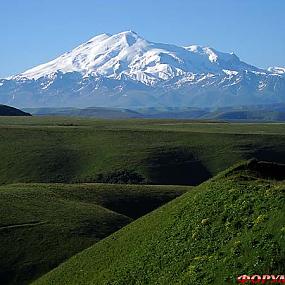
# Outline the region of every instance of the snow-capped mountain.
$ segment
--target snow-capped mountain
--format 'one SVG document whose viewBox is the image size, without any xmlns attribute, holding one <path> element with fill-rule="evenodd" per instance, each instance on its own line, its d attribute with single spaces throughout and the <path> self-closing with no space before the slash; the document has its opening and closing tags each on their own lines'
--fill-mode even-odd
<svg viewBox="0 0 285 285">
<path fill-rule="evenodd" d="M 268 70 L 269 72 L 281 75 L 285 75 L 285 67 L 269 67 Z"/>
<path fill-rule="evenodd" d="M 114 35 L 104 34 L 96 36 L 87 42 L 55 59 L 19 74 L 5 79 L 0 79 L 0 103 L 23 107 L 50 106 L 98 106 L 115 107 L 196 106 L 203 107 L 274 103 L 285 102 L 285 87 L 284 68 L 270 68 L 266 70 L 257 68 L 242 61 L 233 53 L 223 53 L 212 48 L 195 45 L 184 47 L 168 44 L 149 42 L 132 31 L 128 31 Z"/>
</svg>

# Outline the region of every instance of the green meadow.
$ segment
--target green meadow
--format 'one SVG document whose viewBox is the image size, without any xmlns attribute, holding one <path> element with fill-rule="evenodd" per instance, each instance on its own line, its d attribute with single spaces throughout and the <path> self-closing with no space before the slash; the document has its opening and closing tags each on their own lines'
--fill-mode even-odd
<svg viewBox="0 0 285 285">
<path fill-rule="evenodd" d="M 259 273 L 281 274 L 284 269 L 284 205 L 285 123 L 235 123 L 207 121 L 136 119 L 120 120 L 105 120 L 69 117 L 0 117 L 0 239 L 1 243 L 0 266 L 1 284 L 29 284 L 36 280 L 36 284 L 201 284 L 226 284 L 242 274 Z M 258 163 L 264 161 L 275 163 Z"/>
<path fill-rule="evenodd" d="M 197 185 L 237 162 L 244 159 L 256 158 L 262 160 L 271 160 L 279 162 L 285 162 L 285 124 L 251 124 L 179 121 L 169 120 L 98 120 L 70 118 L 12 117 L 14 118 L 0 118 L 0 184 L 36 182 L 52 183 L 56 182 L 65 183 L 92 182 L 118 182 L 140 184 Z"/>
<path fill-rule="evenodd" d="M 236 284 L 237 277 L 244 274 L 255 274 L 261 272 L 269 272 L 277 275 L 284 271 L 285 241 L 285 202 L 285 183 L 277 180 L 284 179 L 285 166 L 280 170 L 282 176 L 274 176 L 268 177 L 268 173 L 257 166 L 257 162 L 251 161 L 231 168 L 151 213 L 135 221 L 122 229 L 70 259 L 34 283 L 38 285 L 53 284 L 191 284 L 209 285 Z"/>
<path fill-rule="evenodd" d="M 1 217 L 0 230 L 0 278 L 2 284 L 26 284 L 42 274 L 47 272 L 68 258 L 102 239 L 136 219 L 191 189 L 191 187 L 181 186 L 160 186 L 105 184 L 53 184 L 15 184 L 0 186 Z"/>
</svg>

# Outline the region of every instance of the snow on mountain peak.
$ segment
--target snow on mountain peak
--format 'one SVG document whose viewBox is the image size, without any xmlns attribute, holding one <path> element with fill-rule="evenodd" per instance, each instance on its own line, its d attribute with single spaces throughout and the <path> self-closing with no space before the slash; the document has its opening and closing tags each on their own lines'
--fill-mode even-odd
<svg viewBox="0 0 285 285">
<path fill-rule="evenodd" d="M 146 40 L 133 31 L 125 31 L 114 35 L 108 34 L 101 34 L 94 37 L 70 51 L 47 63 L 43 64 L 12 77 L 0 80 L 0 103 L 20 106 L 35 107 L 50 106 L 79 106 L 134 107 L 143 106 L 147 107 L 160 106 L 197 106 L 204 107 L 248 104 L 285 102 L 284 92 L 285 88 L 285 67 L 273 67 L 266 70 L 257 68 L 242 61 L 233 53 L 220 52 L 212 48 L 198 45 L 192 45 L 185 47 L 169 44 L 151 42 Z"/>
<path fill-rule="evenodd" d="M 110 35 L 112 34 L 104 33 L 102 34 L 100 34 L 92 38 L 87 42 L 84 44 L 92 44 L 94 42 L 101 41 L 106 39 L 112 36 Z"/>
<path fill-rule="evenodd" d="M 224 72 L 224 70 L 239 71 L 243 69 L 257 71 L 258 69 L 245 63 L 241 62 L 237 56 L 233 54 L 219 52 L 209 47 L 204 47 L 196 45 L 192 45 L 188 47 L 181 47 L 173 45 L 150 42 L 141 37 L 136 33 L 132 31 L 125 31 L 114 35 L 106 34 L 102 34 L 94 37 L 76 48 L 45 64 L 40 65 L 11 78 L 17 78 L 37 79 L 55 74 L 59 72 L 65 73 L 74 72 L 79 72 L 85 77 L 91 76 L 98 77 L 103 76 L 108 78 L 119 79 L 123 76 L 143 83 L 147 85 L 153 85 L 164 80 L 168 80 L 177 76 L 196 74 L 219 74 Z"/>
<path fill-rule="evenodd" d="M 270 67 L 269 66 L 268 71 L 273 73 L 276 74 L 281 75 L 285 75 L 285 67 Z"/>
<path fill-rule="evenodd" d="M 82 73 L 84 75 L 94 74 L 109 75 L 113 75 L 111 70 L 115 71 L 118 64 L 122 59 L 124 59 L 130 55 L 134 55 L 135 50 L 139 51 L 140 48 L 146 45 L 145 41 L 132 31 L 127 31 L 115 35 L 103 34 L 96 36 L 69 52 L 65 53 L 59 57 L 45 64 L 40 65 L 16 76 L 18 78 L 37 79 L 41 77 L 46 76 L 52 73 L 61 72 L 65 73 L 74 71 Z M 136 49 L 130 47 L 136 44 Z"/>
<path fill-rule="evenodd" d="M 216 62 L 218 58 L 218 54 L 215 51 L 215 50 L 208 47 L 203 47 L 199 45 L 192 45 L 184 48 L 188 50 L 189 51 L 199 54 L 203 56 L 203 55 L 208 56 L 209 61 L 212 62 Z"/>
</svg>

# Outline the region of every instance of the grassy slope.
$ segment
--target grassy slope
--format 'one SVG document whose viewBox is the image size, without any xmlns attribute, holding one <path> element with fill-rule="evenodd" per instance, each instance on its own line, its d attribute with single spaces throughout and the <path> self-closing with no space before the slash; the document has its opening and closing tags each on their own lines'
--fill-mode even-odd
<svg viewBox="0 0 285 285">
<path fill-rule="evenodd" d="M 277 274 L 284 272 L 285 246 L 285 234 L 284 201 L 285 183 L 264 179 L 260 176 L 265 174 L 256 168 L 253 162 L 246 166 L 234 168 L 199 186 L 195 190 L 185 194 L 164 206 L 132 223 L 86 250 L 70 259 L 37 281 L 36 285 L 53 284 L 67 285 L 94 284 L 197 284 L 205 285 L 212 284 L 220 285 L 235 282 L 236 277 L 242 274 L 264 273 Z M 284 176 L 284 168 L 280 173 Z"/>
<path fill-rule="evenodd" d="M 196 185 L 230 166 L 237 161 L 254 157 L 261 159 L 285 162 L 285 124 L 238 124 L 216 123 L 195 123 L 187 121 L 159 120 L 128 120 L 110 121 L 73 118 L 9 118 L 0 118 L 0 184 L 24 182 L 93 182 L 98 181 L 98 175 L 106 175 L 116 173 L 122 170 L 139 173 L 148 183 L 165 184 L 185 184 Z"/>
<path fill-rule="evenodd" d="M 67 258 L 91 245 L 124 226 L 136 218 L 148 212 L 185 192 L 190 187 L 124 185 L 92 184 L 67 185 L 63 184 L 14 184 L 0 187 L 0 272 L 1 284 L 24 284 L 49 271 Z"/>
</svg>

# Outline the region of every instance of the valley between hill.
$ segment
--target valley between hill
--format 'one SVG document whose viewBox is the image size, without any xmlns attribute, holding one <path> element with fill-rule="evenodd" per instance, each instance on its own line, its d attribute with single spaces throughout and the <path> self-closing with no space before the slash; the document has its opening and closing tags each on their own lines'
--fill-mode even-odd
<svg viewBox="0 0 285 285">
<path fill-rule="evenodd" d="M 210 121 L 168 120 L 103 120 L 83 118 L 45 117 L 0 117 L 0 237 L 1 245 L 0 272 L 2 284 L 29 284 L 39 277 L 38 284 L 176 284 L 223 284 L 224 278 L 232 280 L 238 274 L 262 271 L 280 274 L 284 260 L 283 207 L 284 191 L 283 178 L 284 170 L 280 164 L 285 162 L 285 123 L 226 123 Z M 252 158 L 275 163 L 242 162 Z"/>
</svg>

